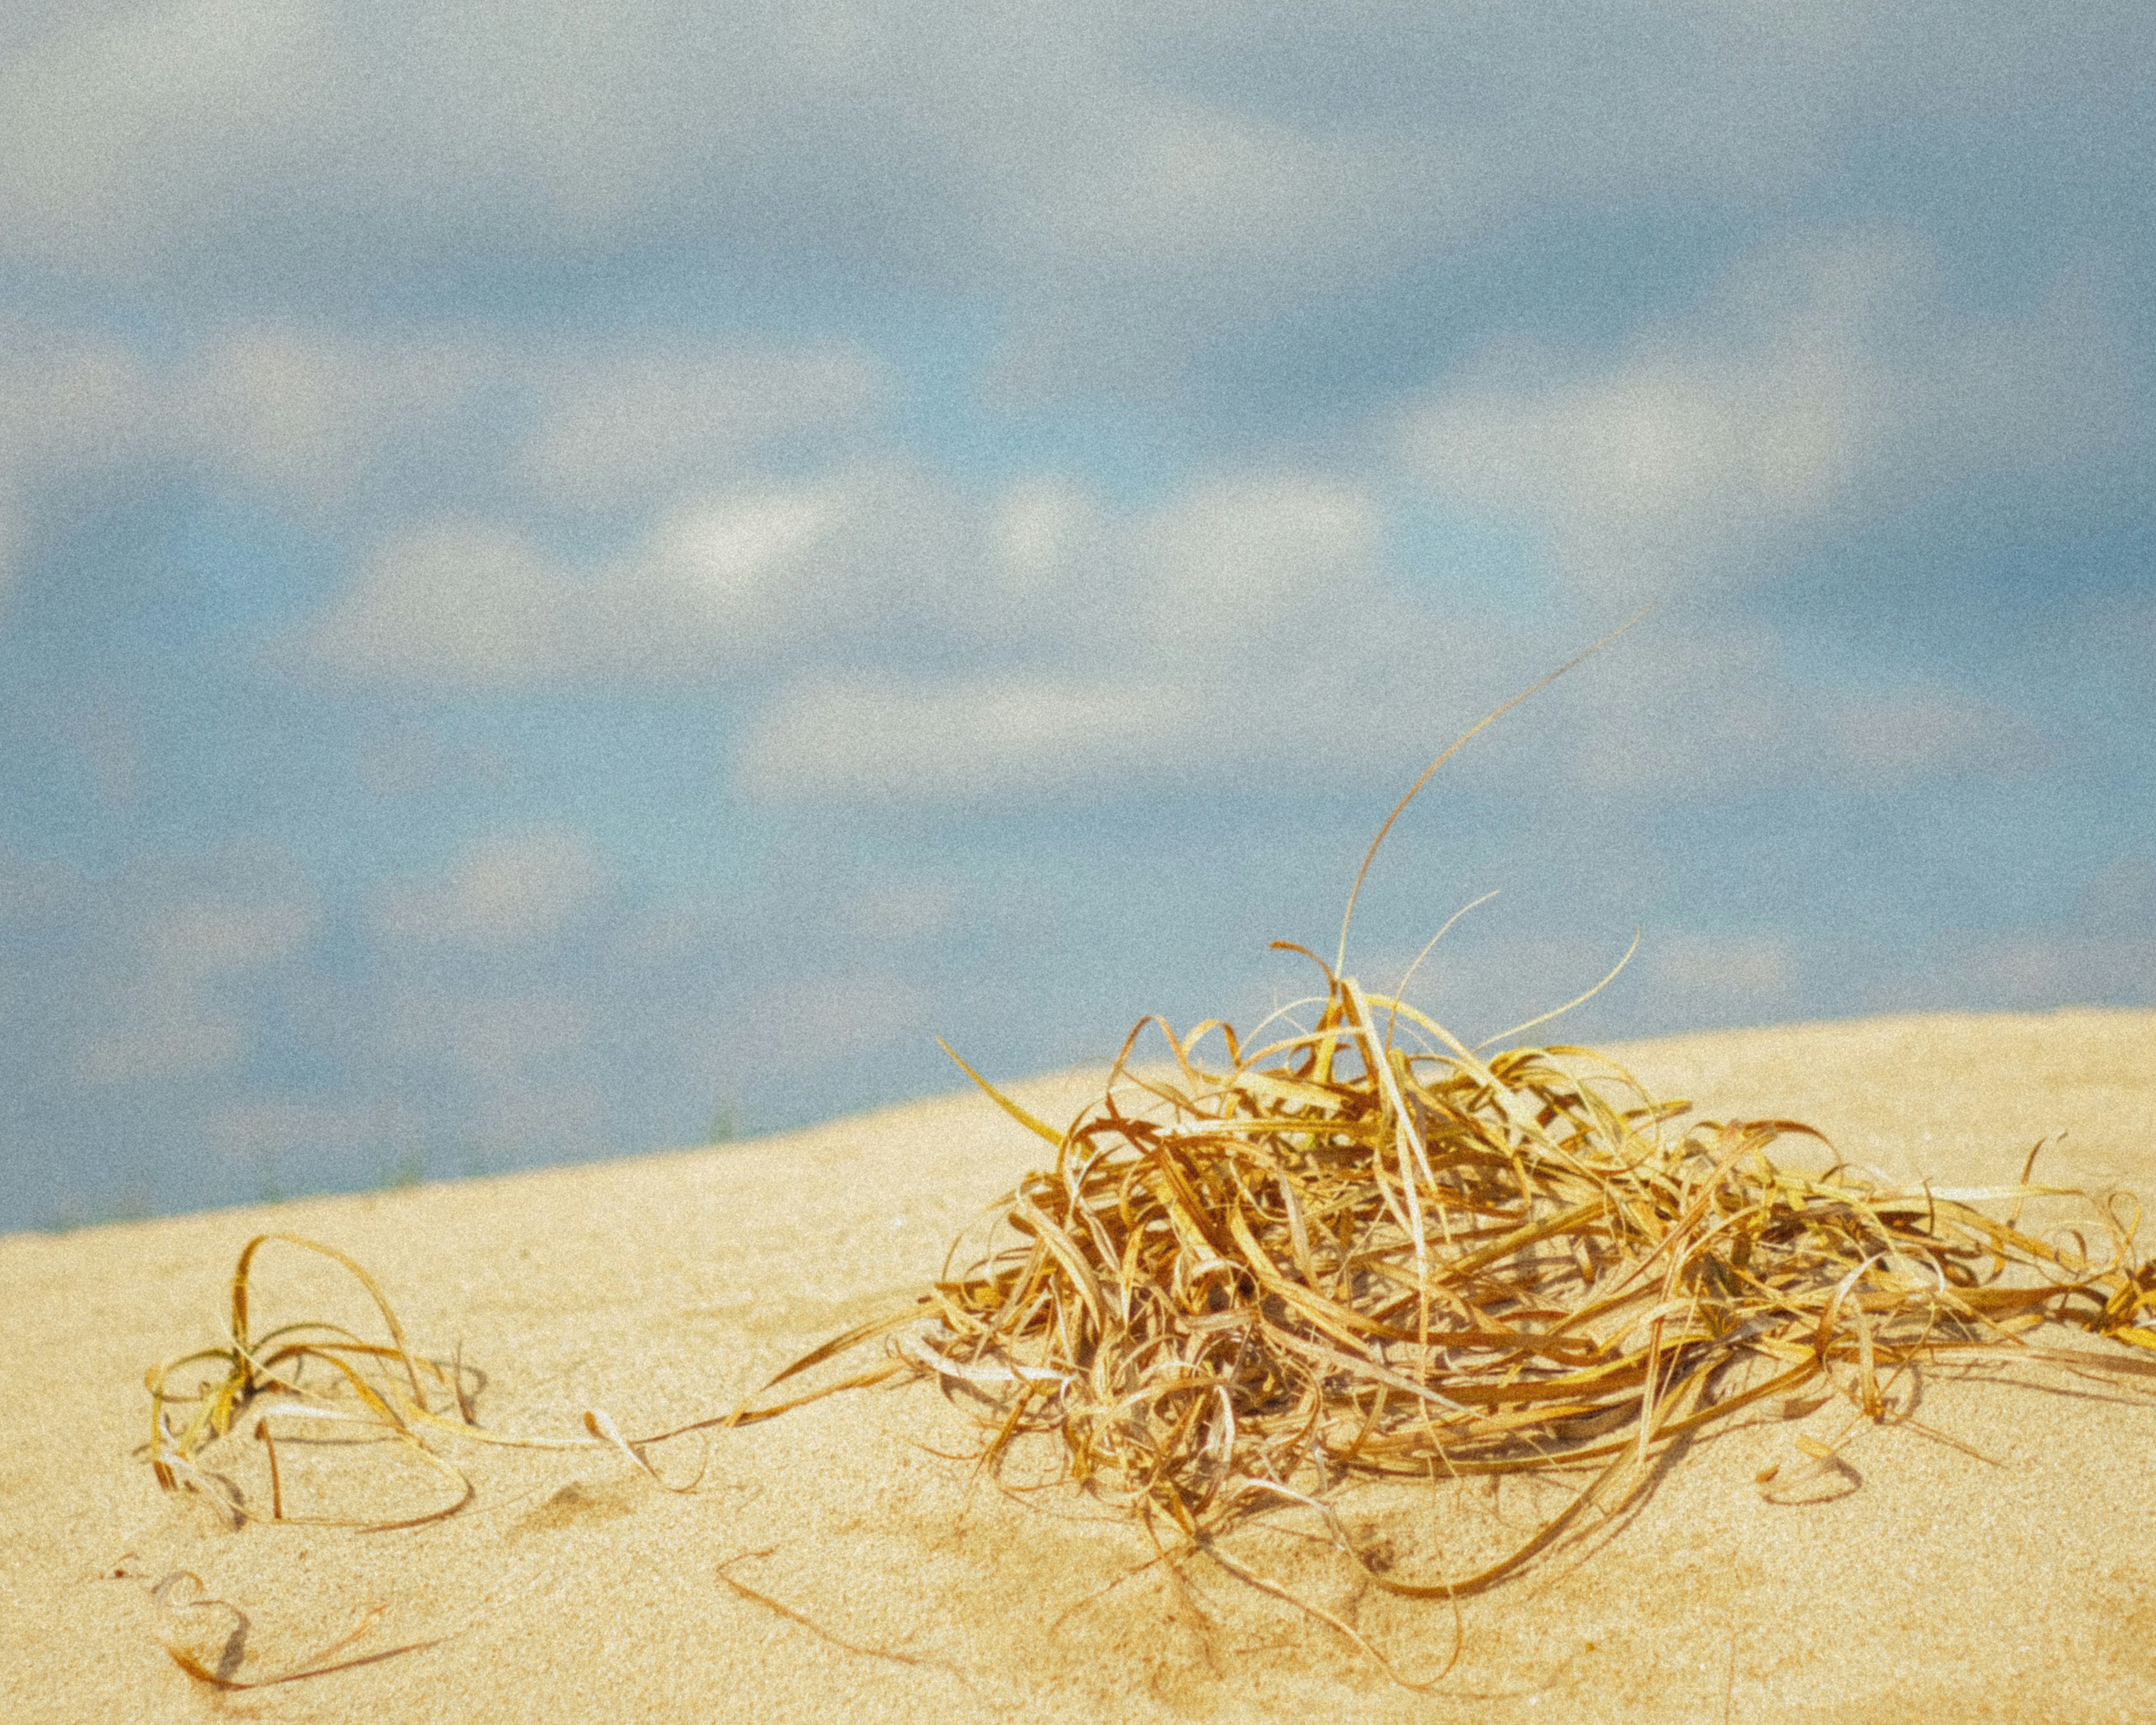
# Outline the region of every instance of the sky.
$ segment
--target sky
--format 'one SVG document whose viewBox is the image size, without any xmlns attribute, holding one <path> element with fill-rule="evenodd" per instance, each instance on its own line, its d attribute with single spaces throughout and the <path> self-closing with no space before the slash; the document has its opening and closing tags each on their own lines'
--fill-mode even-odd
<svg viewBox="0 0 2156 1725">
<path fill-rule="evenodd" d="M 998 1078 L 1109 1056 L 1142 1014 L 1253 1023 L 1320 979 L 1287 939 L 1331 957 L 1355 867 L 1394 799 L 1460 730 L 1641 609 L 1637 626 L 1464 749 L 1393 830 L 1355 911 L 1348 968 L 1389 988 L 1451 913 L 1492 891 L 1414 973 L 1413 998 L 1474 1040 L 1570 998 L 1639 952 L 1561 1034 L 1594 1040 L 1873 1013 L 2156 1004 L 2156 8 L 1897 0 L 1147 0 L 1147 4 L 326 0 L 0 0 L 0 1230 L 629 1155 L 783 1129 L 951 1087 L 937 1035 Z"/>
</svg>

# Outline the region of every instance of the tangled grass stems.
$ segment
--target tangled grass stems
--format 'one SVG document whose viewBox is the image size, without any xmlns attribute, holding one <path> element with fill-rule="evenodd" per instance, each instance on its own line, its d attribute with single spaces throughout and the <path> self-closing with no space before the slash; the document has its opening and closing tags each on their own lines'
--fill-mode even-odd
<svg viewBox="0 0 2156 1725">
<path fill-rule="evenodd" d="M 2049 1320 L 2156 1353 L 2156 1265 L 2133 1258 L 2138 1209 L 2125 1197 L 2091 1203 L 2107 1249 L 2041 1238 L 1977 1206 L 2083 1193 L 2021 1181 L 1974 1190 L 1887 1187 L 1839 1162 L 1815 1174 L 1778 1163 L 1769 1149 L 1819 1134 L 1786 1119 L 1674 1124 L 1687 1105 L 1653 1101 L 1624 1070 L 1581 1047 L 1516 1048 L 1483 1060 L 1434 1019 L 1317 962 L 1326 982 L 1310 1027 L 1246 1051 L 1229 1025 L 1209 1022 L 1180 1037 L 1162 1023 L 1173 1075 L 1140 1082 L 1122 1055 L 1107 1093 L 1061 1133 L 997 1098 L 1056 1149 L 1053 1167 L 1029 1175 L 998 1208 L 1002 1240 L 928 1296 L 931 1324 L 898 1338 L 894 1358 L 976 1406 L 992 1466 L 1027 1432 L 1060 1440 L 1062 1476 L 1200 1547 L 1252 1515 L 1291 1504 L 1320 1511 L 1343 1481 L 1541 1474 L 1581 1479 L 1565 1506 L 1496 1562 L 1413 1583 L 1364 1563 L 1375 1587 L 1414 1599 L 1464 1598 L 1510 1576 L 1593 1506 L 1616 1513 L 1671 1445 L 1761 1402 L 1820 1385 L 1871 1421 L 1888 1418 L 1895 1376 L 1918 1363 L 2025 1345 L 2022 1333 Z"/>
</svg>

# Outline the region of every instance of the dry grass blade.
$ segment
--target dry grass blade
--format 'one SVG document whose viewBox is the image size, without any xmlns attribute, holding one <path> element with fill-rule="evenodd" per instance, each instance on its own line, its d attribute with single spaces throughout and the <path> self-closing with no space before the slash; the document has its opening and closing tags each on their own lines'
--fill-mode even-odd
<svg viewBox="0 0 2156 1725">
<path fill-rule="evenodd" d="M 739 1553 L 719 1564 L 716 1572 L 721 1581 L 737 1596 L 804 1630 L 832 1645 L 860 1656 L 881 1660 L 911 1667 L 942 1670 L 964 1681 L 965 1673 L 946 1661 L 894 1649 L 868 1646 L 844 1638 L 788 1604 L 745 1584 L 731 1574 L 734 1565 L 771 1556 L 778 1548 L 767 1548 Z"/>
<path fill-rule="evenodd" d="M 1137 1078 L 1128 1063 L 1147 1019 L 1132 1031 L 1103 1094 L 1056 1137 L 1056 1157 L 994 1205 L 988 1248 L 904 1309 L 835 1336 L 773 1377 L 768 1391 L 881 1339 L 887 1356 L 838 1382 L 632 1441 L 594 1409 L 582 1438 L 518 1438 L 475 1424 L 464 1366 L 419 1356 L 372 1278 L 336 1250 L 295 1237 L 259 1235 L 234 1271 L 230 1337 L 151 1373 L 153 1465 L 167 1488 L 201 1490 L 234 1520 L 327 1522 L 285 1512 L 272 1428 L 331 1423 L 414 1450 L 456 1488 L 454 1502 L 352 1526 L 405 1527 L 456 1512 L 473 1487 L 437 1450 L 446 1440 L 616 1450 L 659 1484 L 644 1451 L 682 1432 L 765 1420 L 829 1395 L 906 1377 L 930 1378 L 976 1414 L 992 1470 L 1029 1435 L 1055 1441 L 1062 1476 L 1269 1594 L 1282 1589 L 1220 1543 L 1239 1524 L 1281 1511 L 1311 1510 L 1375 1588 L 1404 1598 L 1456 1600 L 1502 1581 L 1582 1522 L 1623 1510 L 1672 1445 L 1770 1398 L 1845 1399 L 1856 1420 L 1892 1419 L 1897 1377 L 1921 1362 L 1990 1350 L 2040 1356 L 2022 1337 L 2046 1321 L 2156 1352 L 2156 1261 L 2135 1258 L 2133 1209 L 2089 1199 L 2106 1250 L 2056 1243 L 2017 1225 L 2026 1199 L 2087 1195 L 2020 1181 L 1981 1189 L 1885 1188 L 1840 1164 L 1806 1174 L 1768 1154 L 1811 1130 L 1784 1120 L 1676 1124 L 1686 1105 L 1655 1101 L 1624 1070 L 1579 1047 L 1515 1048 L 1482 1060 L 1424 1014 L 1320 966 L 1326 985 L 1308 1027 L 1252 1051 L 1224 1024 L 1165 1037 L 1174 1076 Z M 1492 1562 L 1413 1579 L 1368 1560 L 1328 1503 L 1353 1481 L 1481 1476 L 1570 1479 L 1563 1502 Z M 386 1341 L 310 1322 L 250 1330 L 254 1260 L 273 1240 L 328 1258 L 357 1279 L 382 1316 Z M 272 1510 L 264 1517 L 204 1458 L 211 1445 L 250 1426 L 268 1454 Z M 198 1681 L 237 1686 L 190 1653 L 167 1649 Z M 199 1363 L 221 1370 L 183 1394 L 176 1375 Z M 308 1666 L 275 1682 L 324 1674 L 385 1655 Z M 1296 1600 L 1361 1648 L 1360 1632 Z M 2012 1202 L 2008 1222 L 1977 1205 Z"/>
<path fill-rule="evenodd" d="M 251 1624 L 246 1614 L 228 1601 L 208 1596 L 199 1577 L 187 1570 L 168 1574 L 151 1589 L 153 1600 L 172 1615 L 203 1610 L 223 1615 L 232 1625 L 214 1666 L 170 1640 L 159 1644 L 177 1668 L 205 1687 L 228 1693 L 275 1687 L 309 1681 L 383 1662 L 439 1645 L 444 1638 L 438 1637 L 341 1658 L 370 1634 L 382 1608 L 369 1612 L 356 1629 L 276 1676 L 242 1679 L 235 1675 L 245 1656 Z M 182 1583 L 191 1585 L 197 1597 L 184 1599 L 176 1597 Z"/>
</svg>

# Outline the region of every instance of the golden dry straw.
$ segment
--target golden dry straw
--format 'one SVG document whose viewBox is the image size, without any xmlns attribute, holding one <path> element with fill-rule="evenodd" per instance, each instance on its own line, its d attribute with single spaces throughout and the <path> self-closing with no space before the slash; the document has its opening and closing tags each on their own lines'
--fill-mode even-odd
<svg viewBox="0 0 2156 1725">
<path fill-rule="evenodd" d="M 1002 1242 L 927 1296 L 932 1325 L 898 1339 L 891 1368 L 932 1378 L 979 1409 L 991 1464 L 1027 1431 L 1060 1438 L 1067 1478 L 1201 1543 L 1240 1517 L 1289 1503 L 1317 1509 L 1347 1479 L 1552 1473 L 1583 1480 L 1568 1505 L 1494 1564 L 1412 1584 L 1372 1569 L 1377 1586 L 1414 1597 L 1457 1597 L 1491 1586 L 1549 1544 L 1591 1503 L 1614 1513 L 1669 1445 L 1755 1404 L 1817 1387 L 1845 1398 L 1860 1419 L 1885 1420 L 1897 1377 L 1919 1363 L 2009 1348 L 2046 1320 L 2156 1352 L 2156 1264 L 2134 1261 L 2133 1199 L 2087 1200 L 2100 1250 L 2082 1232 L 2043 1239 L 2017 1226 L 2023 1199 L 2087 1195 L 2020 1180 L 1976 1190 L 1887 1187 L 1839 1163 L 1806 1174 L 1768 1155 L 1782 1140 L 1819 1135 L 1784 1120 L 1672 1124 L 1687 1105 L 1652 1101 L 1623 1070 L 1579 1047 L 1517 1048 L 1484 1059 L 1416 1009 L 1326 968 L 1310 1027 L 1247 1052 L 1222 1024 L 1167 1037 L 1173 1076 L 1119 1084 L 1061 1133 L 1003 1103 L 1057 1149 L 1053 1168 L 1028 1176 L 1000 1207 Z M 2015 1206 L 2004 1221 L 1978 1207 L 1994 1199 Z"/>
</svg>

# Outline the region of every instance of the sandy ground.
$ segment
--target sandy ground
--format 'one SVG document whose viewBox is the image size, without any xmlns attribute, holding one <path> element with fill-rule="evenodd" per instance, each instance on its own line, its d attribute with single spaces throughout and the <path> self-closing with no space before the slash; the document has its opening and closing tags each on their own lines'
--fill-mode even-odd
<svg viewBox="0 0 2156 1725">
<path fill-rule="evenodd" d="M 1797 1502 L 1770 1500 L 1753 1476 L 1848 1423 L 1833 1404 L 1799 1423 L 1762 1420 L 1693 1446 L 1633 1512 L 1464 1609 L 1465 1656 L 1435 1692 L 1403 1690 L 1333 1634 L 1214 1572 L 1180 1594 L 1135 1532 L 1077 1498 L 1013 1502 L 934 1451 L 964 1449 L 970 1426 L 920 1385 L 845 1396 L 714 1441 L 699 1489 L 669 1496 L 603 1452 L 477 1454 L 478 1505 L 451 1522 L 398 1533 L 222 1525 L 199 1500 L 161 1495 L 136 1449 L 146 1435 L 146 1365 L 218 1338 L 232 1260 L 252 1233 L 274 1228 L 334 1242 L 375 1271 L 423 1351 L 461 1355 L 489 1374 L 479 1411 L 496 1427 L 575 1436 L 592 1406 L 633 1434 L 726 1409 L 784 1361 L 932 1276 L 952 1235 L 1031 1162 L 1038 1147 L 978 1096 L 956 1096 L 714 1152 L 0 1241 L 10 1393 L 0 1412 L 0 1717 L 10 1722 L 696 1720 L 1248 1720 L 2088 1722 L 2156 1717 L 2156 1394 L 2118 1392 L 2044 1368 L 1925 1380 L 1918 1430 L 1867 1428 Z M 2043 1016 L 1921 1017 L 1722 1034 L 1618 1050 L 1661 1092 L 1695 1096 L 1712 1115 L 1793 1116 L 1820 1126 L 1852 1160 L 1950 1183 L 2012 1179 L 2037 1137 L 2065 1132 L 2041 1172 L 2156 1195 L 2156 1013 L 2083 1011 Z M 182 1675 L 157 1645 L 177 1635 L 215 1666 L 237 1619 L 160 1607 L 151 1584 L 181 1570 L 248 1615 L 238 1676 L 275 1676 L 367 1622 L 347 1654 L 433 1644 L 325 1679 L 219 1697 Z M 1446 1608 L 1356 1597 L 1332 1561 L 1306 1547 L 1268 1558 L 1309 1596 L 1350 1611 L 1411 1676 L 1442 1664 L 1455 1627 Z M 423 1504 L 437 1483 L 363 1454 L 287 1450 L 287 1488 L 321 1507 L 363 1462 L 375 1491 Z M 364 1321 L 347 1290 L 291 1254 L 264 1263 L 268 1307 Z M 1452 1515 L 1524 1518 L 1522 1500 L 1464 1504 L 1399 1490 L 1349 1507 L 1426 1540 Z M 1066 1119 L 1087 1092 L 1070 1077 L 1021 1087 L 1035 1110 Z M 696 1439 L 660 1453 L 670 1475 L 694 1471 Z"/>
</svg>

